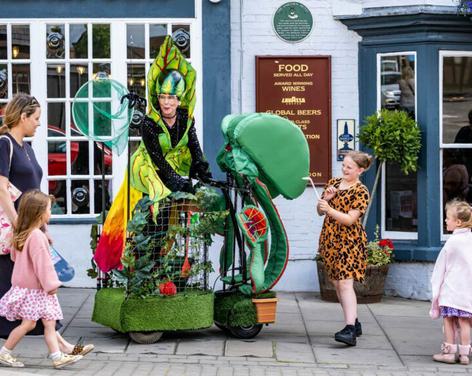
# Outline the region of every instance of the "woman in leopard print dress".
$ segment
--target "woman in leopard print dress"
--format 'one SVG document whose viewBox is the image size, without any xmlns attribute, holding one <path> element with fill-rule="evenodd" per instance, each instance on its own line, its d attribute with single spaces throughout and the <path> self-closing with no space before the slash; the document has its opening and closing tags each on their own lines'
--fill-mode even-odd
<svg viewBox="0 0 472 376">
<path fill-rule="evenodd" d="M 332 179 L 327 183 L 323 194 L 317 205 L 318 215 L 325 215 L 325 218 L 319 241 L 319 252 L 323 260 L 330 280 L 335 287 L 338 299 L 342 306 L 346 325 L 344 329 L 335 334 L 335 340 L 352 346 L 356 345 L 356 337 L 362 334 L 361 324 L 357 319 L 357 301 L 354 289 L 354 281 L 363 282 L 366 265 L 366 249 L 367 238 L 361 222 L 361 218 L 367 208 L 369 200 L 369 191 L 359 180 L 360 175 L 371 166 L 372 157 L 365 153 L 354 151 L 345 156 L 342 166 L 343 177 Z"/>
</svg>

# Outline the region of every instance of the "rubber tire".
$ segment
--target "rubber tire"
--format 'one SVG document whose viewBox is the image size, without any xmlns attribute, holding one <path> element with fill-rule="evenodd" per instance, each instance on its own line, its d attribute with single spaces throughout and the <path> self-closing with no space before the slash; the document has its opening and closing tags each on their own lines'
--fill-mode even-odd
<svg viewBox="0 0 472 376">
<path fill-rule="evenodd" d="M 241 339 L 250 339 L 256 337 L 262 329 L 263 325 L 264 324 L 255 324 L 248 327 L 237 326 L 235 327 L 228 327 L 229 332 L 235 337 Z"/>
<path fill-rule="evenodd" d="M 231 334 L 229 328 L 215 321 L 214 323 L 216 327 L 217 327 L 225 333 L 227 334 Z"/>
<path fill-rule="evenodd" d="M 158 341 L 159 341 L 163 334 L 163 332 L 160 332 L 157 331 L 153 332 L 130 332 L 128 333 L 130 338 L 135 342 L 139 344 L 152 344 Z"/>
</svg>

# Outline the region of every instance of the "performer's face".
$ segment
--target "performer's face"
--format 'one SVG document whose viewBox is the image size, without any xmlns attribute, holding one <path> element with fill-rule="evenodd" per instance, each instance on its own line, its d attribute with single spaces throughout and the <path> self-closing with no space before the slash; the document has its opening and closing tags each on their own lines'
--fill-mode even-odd
<svg viewBox="0 0 472 376">
<path fill-rule="evenodd" d="M 177 96 L 173 95 L 163 94 L 159 94 L 158 99 L 159 97 L 159 104 L 161 109 L 161 113 L 164 117 L 168 117 L 168 118 L 172 117 L 176 114 L 176 110 L 179 104 L 179 102 Z"/>
</svg>

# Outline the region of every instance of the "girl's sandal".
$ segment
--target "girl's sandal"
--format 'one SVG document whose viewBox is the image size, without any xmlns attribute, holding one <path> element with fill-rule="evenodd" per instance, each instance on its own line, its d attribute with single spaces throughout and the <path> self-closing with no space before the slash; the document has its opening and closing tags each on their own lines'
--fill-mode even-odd
<svg viewBox="0 0 472 376">
<path fill-rule="evenodd" d="M 80 337 L 73 349 L 73 351 L 69 354 L 72 355 L 80 355 L 84 356 L 89 353 L 94 349 L 94 345 L 92 344 L 83 345 L 83 337 Z"/>
</svg>

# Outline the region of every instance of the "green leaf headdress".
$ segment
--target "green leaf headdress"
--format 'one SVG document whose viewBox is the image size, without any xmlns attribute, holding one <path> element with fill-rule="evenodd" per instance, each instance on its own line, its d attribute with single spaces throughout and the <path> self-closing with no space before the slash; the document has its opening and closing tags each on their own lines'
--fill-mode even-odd
<svg viewBox="0 0 472 376">
<path fill-rule="evenodd" d="M 195 94 L 196 78 L 196 72 L 189 62 L 187 61 L 173 41 L 172 36 L 167 36 L 164 41 L 156 58 L 151 66 L 147 79 L 148 83 L 149 111 L 149 116 L 158 123 L 162 122 L 158 109 L 158 95 L 162 91 L 163 79 L 173 70 L 178 71 L 185 80 L 185 91 L 179 97 L 181 103 L 179 107 L 188 109 L 188 119 L 189 125 L 193 119 L 196 98 Z"/>
</svg>

